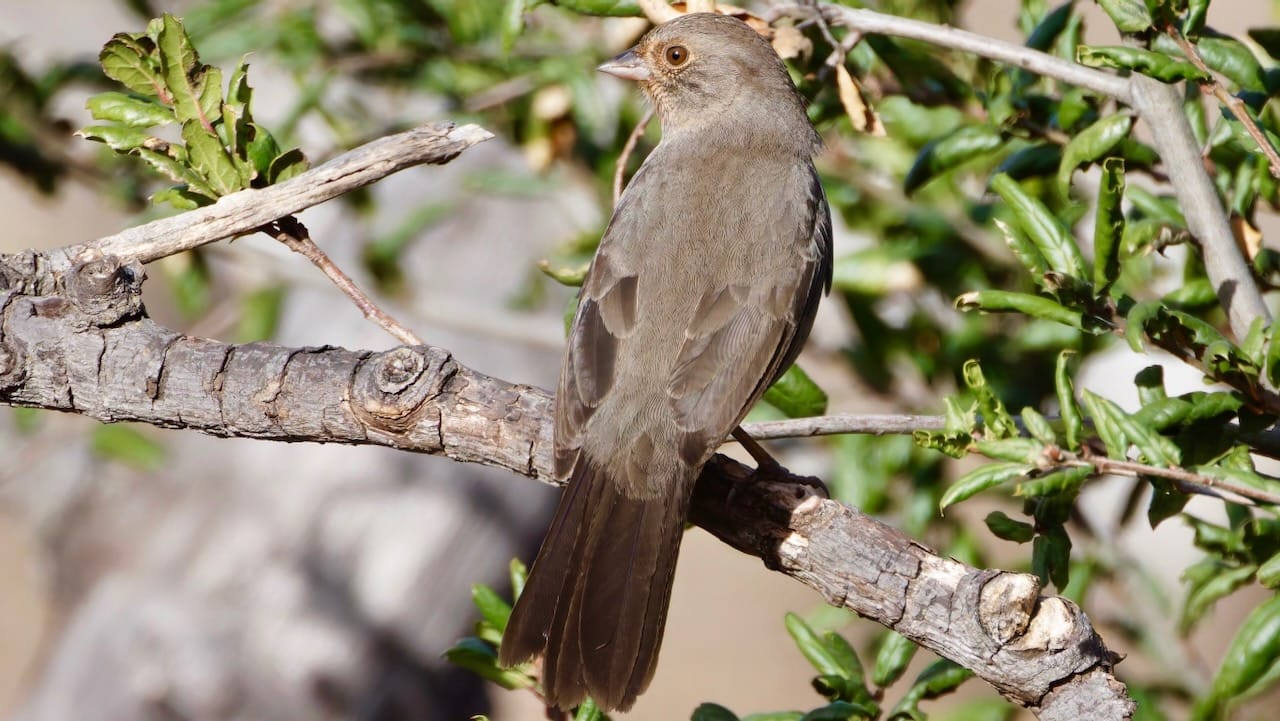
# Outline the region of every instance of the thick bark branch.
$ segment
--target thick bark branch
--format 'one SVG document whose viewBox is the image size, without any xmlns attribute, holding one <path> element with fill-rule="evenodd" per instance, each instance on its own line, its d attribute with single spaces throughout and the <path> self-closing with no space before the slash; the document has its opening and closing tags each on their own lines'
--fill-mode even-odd
<svg viewBox="0 0 1280 721">
<path fill-rule="evenodd" d="M 492 378 L 459 365 L 446 350 L 426 346 L 400 347 L 381 353 L 333 348 L 291 348 L 265 343 L 234 345 L 181 335 L 147 319 L 139 299 L 144 274 L 139 263 L 107 256 L 0 291 L 0 403 L 81 413 L 105 421 L 137 421 L 212 434 L 276 440 L 376 444 L 494 466 L 551 483 L 551 399 L 545 391 Z M 841 503 L 813 496 L 795 483 L 750 482 L 748 468 L 719 455 L 704 471 L 695 500 L 694 520 L 719 538 L 819 591 L 829 601 L 867 616 L 968 667 L 1013 700 L 1047 718 L 1126 719 L 1133 708 L 1110 670 L 1114 660 L 1076 605 L 1061 598 L 1041 596 L 1038 582 L 1029 575 L 977 569 L 940 557 L 899 532 Z M 37 275 L 46 264 L 35 254 L 0 258 L 13 274 L 16 260 Z M 57 291 L 36 296 L 20 287 L 51 287 Z M 1073 710 L 1070 716 L 1055 711 L 1055 702 Z"/>
</svg>

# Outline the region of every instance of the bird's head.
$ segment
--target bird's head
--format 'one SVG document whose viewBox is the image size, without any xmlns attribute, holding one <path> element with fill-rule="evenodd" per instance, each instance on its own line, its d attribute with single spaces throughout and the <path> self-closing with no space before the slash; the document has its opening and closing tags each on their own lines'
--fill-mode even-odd
<svg viewBox="0 0 1280 721">
<path fill-rule="evenodd" d="M 785 67 L 768 42 L 748 25 L 733 17 L 710 13 L 685 14 L 652 29 L 632 48 L 598 67 L 602 72 L 638 82 L 652 99 L 667 135 L 684 130 L 695 130 L 723 124 L 760 127 L 776 123 L 795 125 L 799 123 L 811 133 L 804 106 Z"/>
</svg>

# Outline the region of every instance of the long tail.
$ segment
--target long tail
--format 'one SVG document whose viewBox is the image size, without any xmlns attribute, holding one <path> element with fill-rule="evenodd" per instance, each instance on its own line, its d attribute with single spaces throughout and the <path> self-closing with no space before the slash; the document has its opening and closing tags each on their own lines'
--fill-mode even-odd
<svg viewBox="0 0 1280 721">
<path fill-rule="evenodd" d="M 604 709 L 628 710 L 652 679 L 665 624 L 673 577 L 694 479 L 673 479 L 664 495 L 639 501 L 620 494 L 618 485 L 599 468 L 580 458 L 506 629 L 498 660 L 507 667 L 544 653 L 543 685 L 548 703 L 568 710 L 590 696 Z"/>
</svg>

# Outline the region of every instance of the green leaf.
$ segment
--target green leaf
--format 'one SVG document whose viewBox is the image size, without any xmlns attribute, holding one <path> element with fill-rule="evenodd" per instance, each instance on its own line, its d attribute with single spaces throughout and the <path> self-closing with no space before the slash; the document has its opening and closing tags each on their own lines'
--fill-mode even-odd
<svg viewBox="0 0 1280 721">
<path fill-rule="evenodd" d="M 1264 586 L 1273 589 L 1280 588 L 1280 552 L 1274 554 L 1257 568 L 1256 574 L 1258 582 Z"/>
<path fill-rule="evenodd" d="M 789 418 L 820 416 L 826 412 L 828 398 L 825 392 L 797 365 L 793 364 L 763 395 L 763 399 L 785 414 Z"/>
<path fill-rule="evenodd" d="M 1018 497 L 1033 498 L 1048 496 L 1073 495 L 1078 491 L 1083 482 L 1097 472 L 1093 466 L 1072 466 L 1054 470 L 1019 483 L 1015 486 L 1014 495 Z"/>
<path fill-rule="evenodd" d="M 1035 529 L 1031 524 L 1015 520 L 1000 511 L 993 511 L 987 515 L 984 521 L 991 532 L 999 538 L 1018 543 L 1025 543 L 1031 541 L 1035 536 Z"/>
<path fill-rule="evenodd" d="M 977 310 L 990 313 L 1015 312 L 1055 322 L 1077 329 L 1083 329 L 1084 321 L 1081 312 L 1066 307 L 1052 299 L 1024 293 L 992 289 L 983 289 L 962 294 L 956 298 L 955 307 L 963 311 Z"/>
<path fill-rule="evenodd" d="M 553 0 L 554 5 L 580 14 L 616 17 L 631 17 L 643 15 L 635 0 Z"/>
<path fill-rule="evenodd" d="M 1065 2 L 1046 14 L 1029 34 L 1025 43 L 1026 47 L 1042 51 L 1049 51 L 1058 37 L 1067 26 L 1074 9 L 1072 2 Z"/>
<path fill-rule="evenodd" d="M 236 342 L 244 343 L 268 340 L 274 337 L 282 309 L 285 296 L 284 287 L 274 286 L 253 291 L 243 296 L 240 301 L 241 311 L 235 335 Z"/>
<path fill-rule="evenodd" d="M 1059 409 L 1060 419 L 1064 428 L 1064 435 L 1067 449 L 1078 452 L 1083 431 L 1083 421 L 1079 406 L 1074 394 L 1073 384 L 1070 374 L 1071 359 L 1074 355 L 1073 351 L 1063 350 L 1057 357 L 1055 368 L 1055 388 Z"/>
<path fill-rule="evenodd" d="M 116 151 L 127 152 L 141 147 L 151 141 L 151 135 L 141 128 L 116 125 L 94 125 L 85 127 L 76 133 L 80 136 L 92 141 L 101 142 Z"/>
<path fill-rule="evenodd" d="M 1125 190 L 1125 167 L 1124 160 L 1109 158 L 1103 162 L 1099 188 L 1094 237 L 1094 271 L 1093 278 L 1096 292 L 1103 296 L 1116 280 L 1119 274 L 1119 258 L 1125 223 L 1122 201 Z"/>
<path fill-rule="evenodd" d="M 588 696 L 584 701 L 577 709 L 572 720 L 577 721 L 602 721 L 606 718 L 603 710 L 599 708 L 593 699 Z"/>
<path fill-rule="evenodd" d="M 1025 407 L 1021 413 L 1023 424 L 1029 434 L 1042 444 L 1048 445 L 1057 443 L 1057 436 L 1051 425 L 1045 417 L 1033 408 Z"/>
<path fill-rule="evenodd" d="M 1218 565 L 1216 571 L 1203 582 L 1195 584 L 1188 592 L 1179 622 L 1179 631 L 1186 634 L 1219 599 L 1228 595 L 1252 579 L 1258 567 L 1254 565 L 1232 568 Z"/>
<path fill-rule="evenodd" d="M 1090 67 L 1124 69 L 1140 72 L 1163 82 L 1172 83 L 1184 80 L 1201 81 L 1209 77 L 1188 61 L 1177 59 L 1165 54 L 1139 48 L 1123 46 L 1091 46 L 1081 45 L 1077 50 L 1077 62 Z"/>
<path fill-rule="evenodd" d="M 996 439 L 985 439 L 975 442 L 975 448 L 982 454 L 996 460 L 1006 461 L 1029 464 L 1034 464 L 1043 459 L 1046 445 L 1037 439 L 1018 437 Z"/>
<path fill-rule="evenodd" d="M 860 703 L 839 700 L 822 707 L 812 710 L 801 717 L 800 721 L 849 721 L 853 719 L 874 719 L 879 712 L 879 708 L 872 704 Z"/>
<path fill-rule="evenodd" d="M 117 122 L 134 128 L 148 128 L 173 122 L 175 118 L 173 112 L 168 108 L 154 101 L 117 92 L 103 92 L 90 97 L 86 102 L 86 107 L 96 120 Z"/>
<path fill-rule="evenodd" d="M 1065 588 L 1069 582 L 1071 540 L 1062 526 L 1054 526 L 1034 539 L 1032 549 L 1032 572 L 1045 584 L 1051 582 L 1059 589 Z"/>
<path fill-rule="evenodd" d="M 188 189 L 193 193 L 206 196 L 212 200 L 216 200 L 218 194 L 212 189 L 204 178 L 168 154 L 144 148 L 137 148 L 133 152 L 163 175 L 176 182 L 185 183 Z"/>
<path fill-rule="evenodd" d="M 878 649 L 872 670 L 872 682 L 877 686 L 883 688 L 895 683 L 905 672 L 919 647 L 915 642 L 894 631 L 889 631 Z"/>
<path fill-rule="evenodd" d="M 1082 401 L 1099 436 L 1105 445 L 1109 458 L 1125 460 L 1129 446 L 1129 440 L 1124 432 L 1122 422 L 1125 413 L 1118 405 L 1085 389 L 1082 396 Z"/>
<path fill-rule="evenodd" d="M 1031 275 L 1032 280 L 1039 286 L 1043 287 L 1045 275 L 1049 272 L 1049 267 L 1044 257 L 1034 243 L 1018 228 L 997 217 L 992 219 L 1010 249 Z"/>
<path fill-rule="evenodd" d="M 187 148 L 192 168 L 203 176 L 218 196 L 226 195 L 241 189 L 241 176 L 231 160 L 217 135 L 209 131 L 197 120 L 186 120 L 182 127 L 182 136 Z"/>
<path fill-rule="evenodd" d="M 1098 3 L 1111 19 L 1122 33 L 1138 33 L 1143 32 L 1151 28 L 1153 21 L 1151 14 L 1143 0 L 1098 0 Z"/>
<path fill-rule="evenodd" d="M 1036 246 L 1052 270 L 1073 278 L 1084 278 L 1084 262 L 1078 246 L 1070 232 L 1048 209 L 1042 202 L 1027 193 L 1018 183 L 1008 176 L 1003 174 L 992 177 L 991 187 L 1010 206 L 1022 229 Z"/>
<path fill-rule="evenodd" d="M 93 453 L 100 457 L 144 470 L 153 470 L 159 468 L 166 460 L 167 452 L 163 445 L 152 439 L 139 430 L 140 426 L 129 424 L 103 424 L 94 429 L 90 446 Z"/>
<path fill-rule="evenodd" d="M 269 184 L 274 184 L 284 182 L 306 171 L 309 167 L 309 162 L 300 149 L 294 148 L 282 153 L 272 160 L 268 168 L 266 175 Z"/>
<path fill-rule="evenodd" d="M 977 157 L 993 153 L 1005 143 L 999 129 L 983 125 L 960 126 L 948 135 L 926 144 L 921 150 L 912 166 L 908 171 L 904 180 L 904 192 L 909 194 L 931 179 Z"/>
<path fill-rule="evenodd" d="M 149 38 L 135 38 L 130 35 L 121 33 L 116 35 L 105 44 L 99 55 L 99 60 L 105 74 L 123 85 L 131 91 L 167 102 L 168 95 L 159 71 L 159 67 L 152 55 L 154 48 Z"/>
<path fill-rule="evenodd" d="M 530 688 L 535 685 L 534 679 L 524 672 L 517 669 L 504 669 L 498 665 L 496 652 L 490 645 L 474 637 L 469 637 L 461 640 L 444 653 L 445 658 L 456 666 L 470 671 L 504 688 L 512 690 Z"/>
<path fill-rule="evenodd" d="M 509 573 L 513 591 L 513 598 L 518 598 L 523 591 L 528 575 L 528 567 L 518 558 L 513 558 L 509 565 Z"/>
<path fill-rule="evenodd" d="M 1069 188 L 1071 176 L 1074 170 L 1080 166 L 1094 161 L 1110 153 L 1120 141 L 1127 137 L 1132 127 L 1133 116 L 1122 113 L 1117 113 L 1101 119 L 1074 136 L 1065 146 L 1057 178 L 1061 192 L 1065 195 Z"/>
<path fill-rule="evenodd" d="M 506 0 L 502 14 L 501 31 L 501 39 L 503 54 L 509 54 L 519 36 L 523 32 L 525 23 L 524 16 L 526 9 L 526 0 Z"/>
<path fill-rule="evenodd" d="M 997 167 L 994 172 L 1006 174 L 1018 181 L 1028 178 L 1055 174 L 1062 162 L 1062 146 L 1048 142 L 1042 142 L 1018 149 L 1007 156 Z M 1067 4 L 1063 8 L 1070 8 Z"/>
<path fill-rule="evenodd" d="M 970 360 L 965 362 L 962 371 L 964 380 L 969 389 L 973 391 L 977 401 L 977 410 L 982 416 L 982 423 L 988 438 L 1003 438 L 1018 437 L 1019 430 L 1003 404 L 986 380 L 978 361 Z"/>
<path fill-rule="evenodd" d="M 162 24 L 157 43 L 160 53 L 160 64 L 164 85 L 172 95 L 172 100 L 175 113 L 180 122 L 196 121 L 207 129 L 211 127 L 211 119 L 204 111 L 204 105 L 206 89 L 205 76 L 205 67 L 198 62 L 198 55 L 179 19 L 165 12 L 161 20 Z"/>
<path fill-rule="evenodd" d="M 709 702 L 704 702 L 697 706 L 690 717 L 690 721 L 739 721 L 739 717 L 727 708 L 717 704 Z"/>
<path fill-rule="evenodd" d="M 1263 689 L 1254 688 L 1256 683 L 1269 673 L 1280 654 L 1280 596 L 1276 596 L 1255 608 L 1245 620 L 1236 634 L 1213 683 L 1212 691 L 1208 698 L 1213 707 L 1222 707 L 1246 692 L 1256 692 Z"/>
<path fill-rule="evenodd" d="M 1035 468 L 1027 463 L 1004 462 L 984 465 L 967 473 L 950 486 L 939 501 L 939 511 L 944 510 L 948 507 L 967 499 L 983 491 L 998 486 L 1025 475 Z"/>
<path fill-rule="evenodd" d="M 1209 0 L 1190 0 L 1187 3 L 1187 12 L 1182 27 L 1183 34 L 1187 36 L 1194 36 L 1199 34 L 1203 28 L 1209 4 Z"/>
<path fill-rule="evenodd" d="M 272 134 L 262 127 L 250 122 L 247 141 L 245 144 L 247 157 L 261 178 L 267 178 L 273 161 L 282 155 L 280 147 Z"/>
<path fill-rule="evenodd" d="M 1238 89 L 1266 93 L 1262 67 L 1248 47 L 1239 41 L 1228 37 L 1205 36 L 1196 40 L 1195 47 L 1197 52 L 1208 67 L 1224 76 Z M 1180 52 L 1180 48 L 1172 38 L 1167 36 L 1161 36 L 1156 39 L 1155 48 L 1169 53 Z"/>
<path fill-rule="evenodd" d="M 483 584 L 474 584 L 472 588 L 472 600 L 484 621 L 500 631 L 505 629 L 513 607 L 488 586 Z"/>
<path fill-rule="evenodd" d="M 192 210 L 213 203 L 213 199 L 204 195 L 192 192 L 186 189 L 178 187 L 170 187 L 154 193 L 151 197 L 152 203 L 156 205 L 167 204 L 180 211 Z"/>
<path fill-rule="evenodd" d="M 794 640 L 801 653 L 820 674 L 848 678 L 849 674 L 842 662 L 848 659 L 841 659 L 839 651 L 834 652 L 802 618 L 790 612 L 785 615 L 784 623 L 787 631 Z M 860 667 L 857 674 L 861 674 Z"/>
</svg>

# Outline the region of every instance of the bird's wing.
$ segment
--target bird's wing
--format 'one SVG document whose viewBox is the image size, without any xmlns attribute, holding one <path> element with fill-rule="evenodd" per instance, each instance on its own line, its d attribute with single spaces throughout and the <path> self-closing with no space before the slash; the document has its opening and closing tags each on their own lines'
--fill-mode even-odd
<svg viewBox="0 0 1280 721">
<path fill-rule="evenodd" d="M 637 276 L 621 272 L 604 246 L 594 259 L 584 282 L 561 370 L 556 400 L 555 425 L 555 470 L 558 477 L 568 477 L 582 444 L 582 434 L 587 422 L 613 385 L 619 345 L 633 330 L 636 322 Z"/>
<path fill-rule="evenodd" d="M 812 171 L 805 216 L 794 232 L 798 235 L 791 243 L 799 252 L 798 262 L 783 263 L 750 285 L 729 285 L 706 292 L 698 304 L 667 388 L 679 428 L 684 432 L 681 451 L 684 462 L 696 468 L 730 432 L 766 390 L 792 364 L 809 333 L 821 294 L 830 289 L 832 273 L 831 225 L 828 207 L 816 174 Z"/>
</svg>

